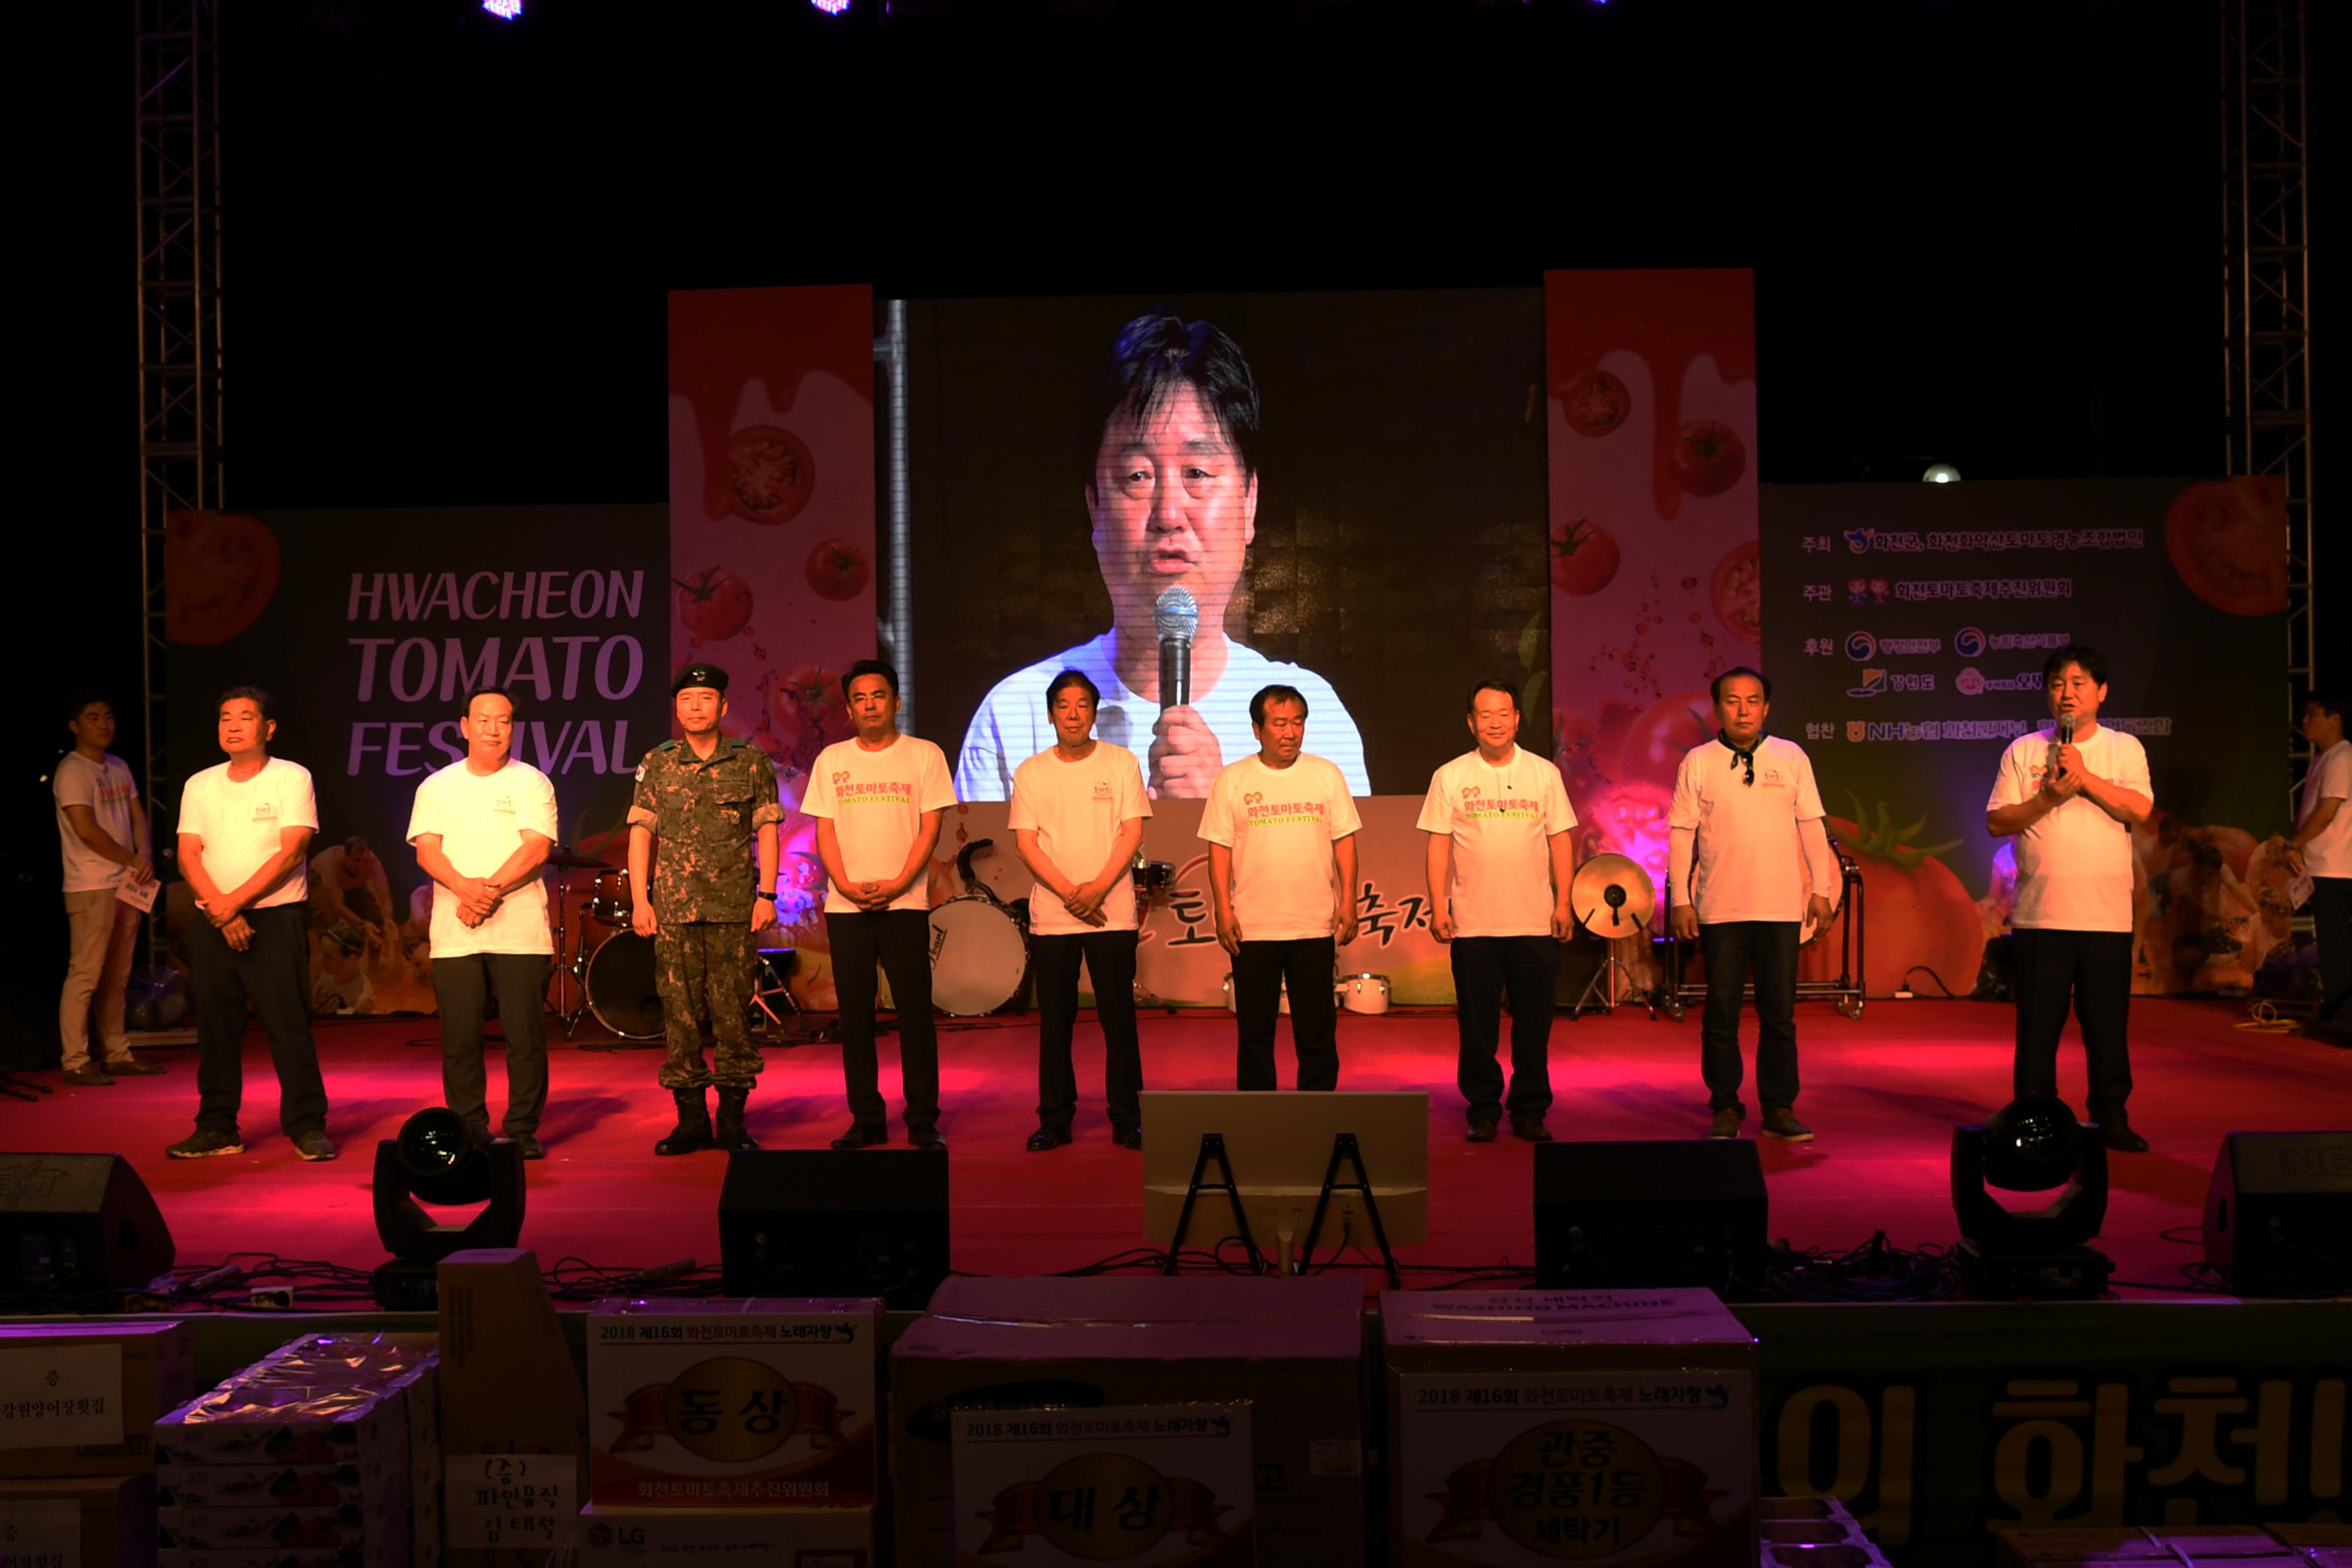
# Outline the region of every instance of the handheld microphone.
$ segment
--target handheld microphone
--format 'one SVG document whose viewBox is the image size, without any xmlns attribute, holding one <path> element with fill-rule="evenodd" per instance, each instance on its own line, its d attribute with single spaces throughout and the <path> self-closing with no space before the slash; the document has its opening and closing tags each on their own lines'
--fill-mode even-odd
<svg viewBox="0 0 2352 1568">
<path fill-rule="evenodd" d="M 2048 771 L 2054 776 L 2061 772 L 2060 752 L 2063 747 L 2072 744 L 2076 722 L 2075 714 L 2063 711 L 2058 717 L 2057 738 L 2052 742 L 2048 763 Z"/>
<path fill-rule="evenodd" d="M 1192 651 L 1199 623 L 1199 609 L 1194 596 L 1185 588 L 1178 584 L 1163 591 L 1156 600 L 1154 622 L 1159 646 L 1160 706 L 1162 710 L 1190 703 Z"/>
</svg>

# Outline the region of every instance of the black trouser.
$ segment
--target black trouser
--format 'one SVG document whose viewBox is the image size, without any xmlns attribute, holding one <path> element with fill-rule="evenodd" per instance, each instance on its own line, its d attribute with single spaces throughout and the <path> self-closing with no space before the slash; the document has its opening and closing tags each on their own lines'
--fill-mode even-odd
<svg viewBox="0 0 2352 1568">
<path fill-rule="evenodd" d="M 2057 1052 L 2071 1002 L 2083 1036 L 2088 1079 L 2087 1119 L 2103 1125 L 2122 1122 L 2132 1086 L 2127 1047 L 2127 1019 L 2131 976 L 2131 933 L 2021 928 L 2013 931 L 2011 966 L 2018 1003 L 2012 1092 L 2058 1095 Z"/>
<path fill-rule="evenodd" d="M 1332 1090 L 1338 1087 L 1339 1061 L 1336 1040 L 1335 940 L 1328 937 L 1279 941 L 1242 941 L 1234 961 L 1233 978 L 1238 1030 L 1237 1089 L 1271 1090 L 1277 1089 L 1274 1047 L 1282 994 L 1286 979 L 1297 1065 L 1297 1087 L 1302 1090 Z"/>
<path fill-rule="evenodd" d="M 2339 1030 L 2352 1029 L 2352 878 L 2313 878 L 2313 890 L 2307 901 L 2319 949 L 2322 998 L 2315 1016 L 2322 1025 Z"/>
<path fill-rule="evenodd" d="M 929 927 L 928 912 L 918 909 L 825 914 L 843 1045 L 843 1064 L 847 1100 L 857 1127 L 875 1131 L 887 1126 L 888 1110 L 878 1088 L 878 1062 L 875 1044 L 875 1014 L 877 990 L 877 963 L 888 977 L 897 1008 L 906 1127 L 910 1133 L 935 1129 L 940 1116 L 938 1056 L 930 992 Z"/>
<path fill-rule="evenodd" d="M 1031 947 L 1037 990 L 1040 1034 L 1038 1119 L 1041 1128 L 1066 1134 L 1074 1121 L 1077 1090 L 1072 1059 L 1081 957 L 1092 982 L 1106 1050 L 1105 1091 L 1108 1117 L 1115 1131 L 1139 1126 L 1141 1072 L 1133 993 L 1139 932 L 1133 930 L 1032 935 Z"/>
<path fill-rule="evenodd" d="M 279 1125 L 288 1137 L 324 1129 L 328 1103 L 310 1027 L 308 991 L 309 957 L 309 905 L 298 902 L 246 911 L 253 939 L 242 953 L 232 948 L 210 921 L 200 916 L 190 922 L 185 938 L 199 1033 L 197 1128 L 234 1133 L 237 1131 L 243 1083 L 241 1046 L 248 1001 L 268 1038 L 280 1089 Z"/>
<path fill-rule="evenodd" d="M 1467 1103 L 1467 1118 L 1473 1124 L 1497 1121 L 1505 1105 L 1505 1079 L 1496 1059 L 1502 1000 L 1507 990 L 1512 1016 L 1512 1064 L 1507 1107 L 1513 1122 L 1541 1121 L 1553 1101 L 1548 1066 L 1548 1045 L 1562 956 L 1561 944 L 1549 934 L 1454 938 L 1450 946 L 1450 961 L 1456 992 L 1459 1040 L 1457 1084 Z"/>
<path fill-rule="evenodd" d="M 1738 1020 L 1743 993 L 1752 975 L 1759 1027 L 1756 1079 L 1763 1109 L 1792 1108 L 1800 1089 L 1794 1016 L 1801 921 L 1727 921 L 1701 924 L 1698 934 L 1707 985 L 1701 1030 L 1703 1079 L 1710 1093 L 1710 1110 L 1745 1110 L 1738 1093 L 1744 1078 L 1738 1038 Z"/>
<path fill-rule="evenodd" d="M 487 1077 L 484 1052 L 484 1026 L 489 998 L 495 995 L 505 1042 L 508 1100 L 502 1124 L 507 1134 L 536 1132 L 547 1098 L 548 1074 L 545 1026 L 545 995 L 552 960 L 548 954 L 478 953 L 431 960 L 443 1051 L 445 1105 L 467 1121 L 488 1125 Z"/>
</svg>

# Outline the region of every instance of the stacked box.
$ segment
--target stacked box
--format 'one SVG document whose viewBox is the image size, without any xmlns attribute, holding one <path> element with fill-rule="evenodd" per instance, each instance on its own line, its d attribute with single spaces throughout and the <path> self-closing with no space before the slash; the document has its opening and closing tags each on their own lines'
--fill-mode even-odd
<svg viewBox="0 0 2352 1568">
<path fill-rule="evenodd" d="M 1250 1405 L 1236 1404 L 960 1412 L 952 1418 L 958 1563 L 1011 1568 L 1081 1568 L 1095 1563 L 1178 1553 L 1188 1565 L 1244 1565 L 1256 1561 Z"/>
<path fill-rule="evenodd" d="M 2352 1525 L 2330 1521 L 2265 1525 L 2001 1528 L 1998 1534 L 1998 1568 L 2074 1568 L 2087 1564 L 2136 1568 L 2195 1568 L 2202 1563 L 2216 1568 L 2352 1568 Z"/>
<path fill-rule="evenodd" d="M 1550 1563 L 1565 1554 L 1593 1564 L 1638 1562 L 1685 1568 L 1758 1562 L 1755 1341 L 1713 1294 L 1699 1289 L 1640 1291 L 1388 1292 L 1381 1297 L 1391 1471 L 1391 1563 L 1416 1567 Z M 1835 1521 L 1776 1521 L 1800 1535 L 1836 1532 L 1815 1544 L 1850 1544 Z"/>
<path fill-rule="evenodd" d="M 16 1324 L 0 1326 L 0 1472 L 17 1478 L 107 1477 L 139 1473 L 153 1469 L 152 1430 L 157 1418 L 194 1394 L 194 1340 L 188 1325 L 177 1320 L 111 1324 Z M 75 1409 L 35 1411 L 24 1393 L 58 1385 L 73 1391 Z"/>
<path fill-rule="evenodd" d="M 1259 1558 L 1288 1567 L 1361 1568 L 1366 1551 L 1363 1481 L 1362 1285 L 1354 1276 L 1302 1278 L 950 1279 L 892 1349 L 889 1464 L 895 1496 L 895 1559 L 901 1568 L 945 1568 L 955 1561 L 958 1528 L 951 1444 L 954 1418 L 964 1412 L 1244 1402 L 1251 1406 L 1255 1526 Z"/>
<path fill-rule="evenodd" d="M 157 1553 L 156 1486 L 152 1471 L 134 1475 L 0 1481 L 0 1540 L 14 1542 L 20 1560 L 36 1561 L 44 1552 L 62 1554 L 70 1546 L 84 1565 L 153 1563 Z"/>
<path fill-rule="evenodd" d="M 1844 1504 L 1832 1497 L 1762 1498 L 1758 1508 L 1761 1568 L 1887 1568 L 1886 1559 L 1867 1537 Z"/>
<path fill-rule="evenodd" d="M 394 1568 L 438 1559 L 437 1532 L 423 1557 L 416 1552 L 416 1475 L 435 1456 L 416 1453 L 419 1429 L 429 1433 L 436 1368 L 429 1336 L 331 1335 L 299 1338 L 157 1423 L 157 1446 L 163 1502 L 160 1518 L 163 1568 L 287 1568 L 290 1564 L 332 1564 L 334 1568 Z"/>
<path fill-rule="evenodd" d="M 877 1346 L 882 1334 L 882 1302 L 867 1300 L 606 1300 L 593 1308 L 588 1324 L 590 1502 L 612 1508 L 712 1510 L 803 1506 L 852 1510 L 872 1507 L 877 1495 Z"/>
<path fill-rule="evenodd" d="M 742 1507 L 725 1509 L 630 1509 L 592 1503 L 581 1510 L 575 1568 L 640 1568 L 715 1562 L 735 1568 L 874 1568 L 880 1561 L 874 1538 L 875 1510 L 870 1508 L 844 1509 Z"/>
</svg>

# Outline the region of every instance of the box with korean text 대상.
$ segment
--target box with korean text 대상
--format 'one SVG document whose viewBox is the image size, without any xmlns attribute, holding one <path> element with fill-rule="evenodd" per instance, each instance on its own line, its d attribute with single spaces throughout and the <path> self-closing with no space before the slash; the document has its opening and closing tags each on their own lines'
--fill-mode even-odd
<svg viewBox="0 0 2352 1568">
<path fill-rule="evenodd" d="M 625 1508 L 866 1508 L 877 1501 L 879 1428 L 877 1349 L 882 1328 L 881 1302 L 866 1299 L 605 1301 L 596 1304 L 588 1321 L 590 1502 Z"/>
<path fill-rule="evenodd" d="M 1757 1562 L 1757 1409 L 1754 1339 L 1710 1291 L 1675 1289 L 1641 1291 L 1386 1292 L 1380 1302 L 1391 1446 L 1391 1563 L 1404 1568 L 1535 1566 L 1571 1556 L 1582 1563 L 1726 1568 Z"/>
<path fill-rule="evenodd" d="M 1180 1563 L 1187 1568 L 1245 1568 L 1256 1561 L 1250 1405 L 1230 1403 L 1067 1409 L 971 1411 L 954 1415 L 952 1442 L 959 1564 L 1048 1568 L 1116 1561 L 1148 1568 Z"/>
</svg>

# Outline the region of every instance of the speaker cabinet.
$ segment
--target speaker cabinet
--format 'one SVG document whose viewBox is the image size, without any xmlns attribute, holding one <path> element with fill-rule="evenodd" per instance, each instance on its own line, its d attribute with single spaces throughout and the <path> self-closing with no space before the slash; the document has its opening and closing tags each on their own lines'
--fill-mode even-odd
<svg viewBox="0 0 2352 1568">
<path fill-rule="evenodd" d="M 129 1162 L 118 1154 L 0 1152 L 0 1296 L 76 1296 L 143 1288 L 175 1261 L 174 1244 L 150 1191 Z"/>
<path fill-rule="evenodd" d="M 2233 1132 L 2223 1135 L 2205 1205 L 2203 1229 L 2208 1262 L 2238 1293 L 2293 1295 L 2352 1289 L 2352 1131 L 2296 1132 Z"/>
<path fill-rule="evenodd" d="M 1536 1269 L 1538 1287 L 1576 1289 L 1702 1287 L 1726 1292 L 1737 1271 L 1759 1264 L 1767 1247 L 1768 1196 L 1756 1144 L 1747 1140 L 1694 1140 L 1544 1143 L 1535 1148 Z"/>
<path fill-rule="evenodd" d="M 730 1296 L 875 1296 L 894 1310 L 922 1310 L 949 1271 L 949 1161 L 943 1152 L 911 1150 L 732 1152 L 719 1204 L 724 1289 Z"/>
</svg>

